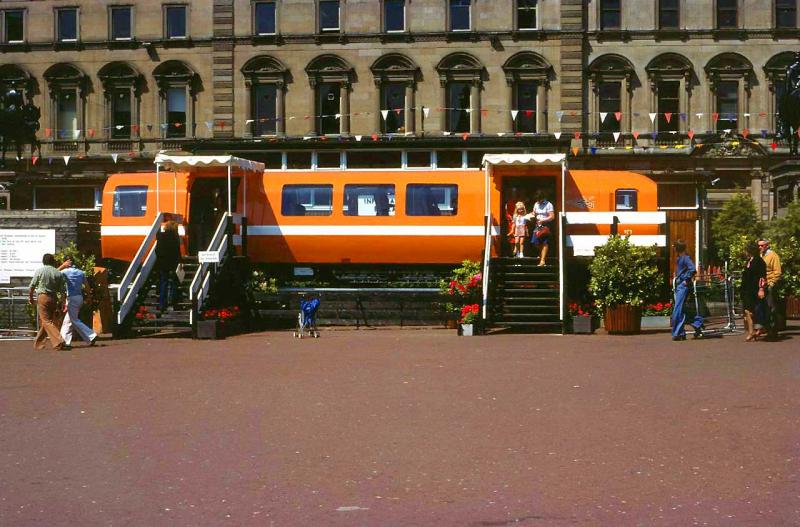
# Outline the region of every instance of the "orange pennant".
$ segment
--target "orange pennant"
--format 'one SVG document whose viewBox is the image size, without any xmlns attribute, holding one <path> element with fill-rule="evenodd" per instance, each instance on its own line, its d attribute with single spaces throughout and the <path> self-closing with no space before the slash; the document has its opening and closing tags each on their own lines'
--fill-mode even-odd
<svg viewBox="0 0 800 527">
<path fill-rule="evenodd" d="M 572 147 L 572 152 L 574 156 L 577 156 L 580 149 L 577 147 Z"/>
</svg>

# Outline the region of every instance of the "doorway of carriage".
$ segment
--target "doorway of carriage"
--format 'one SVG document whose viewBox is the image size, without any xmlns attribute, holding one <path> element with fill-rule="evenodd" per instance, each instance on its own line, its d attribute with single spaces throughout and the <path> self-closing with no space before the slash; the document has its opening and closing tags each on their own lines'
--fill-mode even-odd
<svg viewBox="0 0 800 527">
<path fill-rule="evenodd" d="M 700 203 L 701 197 L 696 184 L 692 181 L 659 181 L 657 187 L 658 210 L 666 212 L 667 228 L 668 261 L 663 270 L 668 278 L 674 275 L 677 258 L 673 245 L 679 239 L 685 242 L 689 253 L 696 265 L 702 265 L 702 234 L 700 216 Z"/>
<path fill-rule="evenodd" d="M 195 175 L 190 181 L 189 198 L 188 234 L 189 238 L 189 254 L 194 255 L 208 247 L 223 215 L 228 209 L 228 182 L 227 177 Z M 240 177 L 232 177 L 231 182 L 231 212 L 236 212 L 241 210 L 239 193 Z"/>
<path fill-rule="evenodd" d="M 555 217 L 549 226 L 551 230 L 548 257 L 558 257 L 557 230 L 557 224 L 558 206 L 557 191 L 560 187 L 559 183 L 560 173 L 558 177 L 539 175 L 535 177 L 527 176 L 507 176 L 500 179 L 502 209 L 499 216 L 502 220 L 500 225 L 502 244 L 500 255 L 505 256 L 514 256 L 513 219 L 516 203 L 522 202 L 527 213 L 532 213 L 539 194 L 543 195 L 554 207 Z M 528 235 L 525 242 L 524 251 L 525 256 L 539 256 L 539 249 L 532 246 L 531 236 L 535 227 L 535 220 L 528 221 Z"/>
</svg>

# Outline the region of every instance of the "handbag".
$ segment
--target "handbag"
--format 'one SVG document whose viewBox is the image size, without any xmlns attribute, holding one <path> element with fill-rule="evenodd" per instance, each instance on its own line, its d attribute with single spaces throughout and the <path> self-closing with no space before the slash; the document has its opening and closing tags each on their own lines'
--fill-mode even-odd
<svg viewBox="0 0 800 527">
<path fill-rule="evenodd" d="M 545 225 L 539 225 L 534 229 L 533 237 L 537 239 L 541 239 L 546 237 L 550 235 L 550 228 Z"/>
<path fill-rule="evenodd" d="M 179 284 L 183 282 L 186 274 L 183 263 L 179 263 L 176 269 L 176 276 L 178 280 Z"/>
</svg>

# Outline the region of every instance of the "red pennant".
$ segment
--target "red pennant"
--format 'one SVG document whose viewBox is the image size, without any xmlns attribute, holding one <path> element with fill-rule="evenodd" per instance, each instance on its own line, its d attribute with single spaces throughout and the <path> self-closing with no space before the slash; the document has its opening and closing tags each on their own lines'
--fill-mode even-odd
<svg viewBox="0 0 800 527">
<path fill-rule="evenodd" d="M 639 134 L 639 132 L 638 131 L 634 131 L 632 134 L 635 140 L 638 140 Z"/>
<path fill-rule="evenodd" d="M 52 135 L 52 129 L 50 128 L 46 128 L 45 131 L 45 137 L 49 137 L 48 138 Z"/>
<path fill-rule="evenodd" d="M 713 113 L 712 114 L 712 119 L 715 123 L 719 118 L 719 113 L 715 112 Z"/>
<path fill-rule="evenodd" d="M 481 109 L 481 113 L 484 117 L 488 116 L 489 110 L 484 108 L 485 109 Z"/>
<path fill-rule="evenodd" d="M 577 112 L 575 111 L 570 111 L 569 114 L 571 116 L 576 116 L 577 114 Z"/>
<path fill-rule="evenodd" d="M 310 118 L 310 116 L 309 115 L 305 115 L 304 118 L 304 120 L 309 120 Z"/>
<path fill-rule="evenodd" d="M 777 149 L 777 143 L 773 141 L 770 146 L 773 151 Z"/>
<path fill-rule="evenodd" d="M 664 113 L 664 115 L 665 118 L 667 123 L 670 123 L 672 115 L 672 114 L 673 113 L 668 112 Z"/>
<path fill-rule="evenodd" d="M 462 139 L 466 141 L 469 137 L 470 134 L 466 132 L 461 135 Z"/>
<path fill-rule="evenodd" d="M 371 137 L 373 141 L 378 141 L 378 135 L 373 133 Z"/>
<path fill-rule="evenodd" d="M 530 118 L 533 115 L 533 111 L 531 110 L 525 110 L 524 112 L 526 117 Z"/>
<path fill-rule="evenodd" d="M 695 134 L 693 130 L 690 129 L 687 133 L 688 136 L 690 140 L 692 140 Z"/>
<path fill-rule="evenodd" d="M 395 113 L 399 116 L 402 111 L 402 109 L 401 108 L 397 108 L 396 110 L 395 108 Z"/>
<path fill-rule="evenodd" d="M 575 133 L 574 131 L 574 139 L 579 140 L 581 136 L 581 132 L 580 131 L 576 131 Z"/>
<path fill-rule="evenodd" d="M 35 165 L 36 165 L 39 159 L 39 157 L 37 156 L 32 156 L 32 164 Z"/>
<path fill-rule="evenodd" d="M 178 122 L 174 123 L 174 125 L 177 129 L 178 128 L 182 127 L 182 123 Z"/>
<path fill-rule="evenodd" d="M 523 135 L 523 133 L 521 132 L 516 132 L 514 135 L 518 137 L 522 137 Z"/>
<path fill-rule="evenodd" d="M 766 116 L 766 112 L 760 112 L 759 115 L 760 117 L 764 117 Z"/>
<path fill-rule="evenodd" d="M 132 126 L 131 124 L 131 129 L 134 134 L 138 134 L 139 132 L 139 125 L 135 124 L 133 124 Z"/>
<path fill-rule="evenodd" d="M 94 137 L 95 134 L 95 130 L 92 128 L 91 127 L 88 131 L 88 135 L 90 138 Z"/>
<path fill-rule="evenodd" d="M 323 135 L 319 137 L 319 140 L 322 141 L 327 141 L 327 136 Z"/>
<path fill-rule="evenodd" d="M 742 130 L 742 136 L 746 139 L 749 135 L 749 129 L 746 128 Z"/>
<path fill-rule="evenodd" d="M 623 112 L 615 112 L 614 115 L 616 119 L 618 122 L 621 121 L 622 113 Z"/>
</svg>

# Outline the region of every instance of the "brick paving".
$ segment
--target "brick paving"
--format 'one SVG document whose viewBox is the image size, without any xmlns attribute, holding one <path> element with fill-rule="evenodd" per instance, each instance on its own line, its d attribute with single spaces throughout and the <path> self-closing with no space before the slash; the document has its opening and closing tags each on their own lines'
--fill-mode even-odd
<svg viewBox="0 0 800 527">
<path fill-rule="evenodd" d="M 644 525 L 800 525 L 800 330 L 780 343 L 745 343 L 741 337 L 673 343 L 665 333 L 634 337 L 497 335 L 462 339 L 445 330 L 324 331 L 320 340 L 295 340 L 288 331 L 245 335 L 218 342 L 163 338 L 106 342 L 94 349 L 75 347 L 72 352 L 32 352 L 29 342 L 0 342 L 0 526 L 111 525 L 154 526 L 237 525 L 367 526 Z"/>
</svg>

